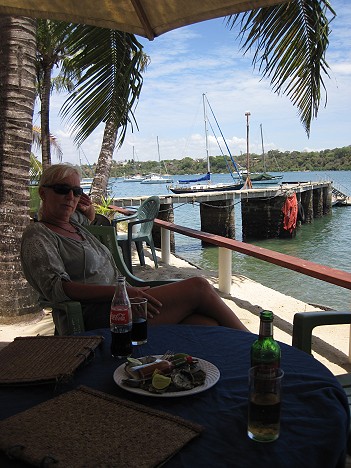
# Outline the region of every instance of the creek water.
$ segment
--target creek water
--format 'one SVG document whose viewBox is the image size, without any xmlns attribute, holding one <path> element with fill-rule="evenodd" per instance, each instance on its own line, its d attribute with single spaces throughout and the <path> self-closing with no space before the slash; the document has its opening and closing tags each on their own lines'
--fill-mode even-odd
<svg viewBox="0 0 351 468">
<path fill-rule="evenodd" d="M 296 236 L 292 239 L 271 239 L 252 242 L 252 244 L 342 270 L 351 272 L 351 207 L 333 207 L 330 215 L 315 219 L 309 224 L 304 224 L 298 228 Z M 233 273 L 238 273 L 280 292 L 309 303 L 322 305 L 340 310 L 351 310 L 351 291 L 236 252 L 233 252 Z M 176 253 L 187 260 L 207 269 L 218 270 L 218 249 L 214 247 L 202 247 L 201 241 L 175 234 Z M 351 196 L 351 171 L 331 171 L 329 172 L 290 172 L 284 173 L 283 181 L 289 182 L 326 181 L 332 181 L 334 187 Z M 138 183 L 125 183 L 120 179 L 111 179 L 112 193 L 114 197 L 152 195 L 169 195 L 166 185 L 146 185 Z M 175 223 L 196 229 L 200 229 L 200 212 L 199 203 L 185 205 L 175 204 L 174 209 Z M 240 201 L 236 198 L 235 211 L 235 236 L 237 240 L 242 240 L 241 231 L 241 218 Z M 213 183 L 230 182 L 230 176 L 223 174 L 213 174 Z M 173 176 L 175 182 L 179 176 Z"/>
</svg>

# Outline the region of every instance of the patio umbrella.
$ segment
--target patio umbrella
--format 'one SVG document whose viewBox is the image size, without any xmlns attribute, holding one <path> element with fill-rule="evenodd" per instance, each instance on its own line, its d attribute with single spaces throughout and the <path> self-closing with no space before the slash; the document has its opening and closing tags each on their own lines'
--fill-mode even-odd
<svg viewBox="0 0 351 468">
<path fill-rule="evenodd" d="M 283 2 L 288 0 L 81 0 L 77 1 L 67 0 L 0 0 L 0 14 L 4 15 L 34 17 L 60 20 L 120 30 L 142 36 L 152 40 L 156 37 L 166 32 L 186 25 L 262 7 L 266 7 Z"/>
</svg>

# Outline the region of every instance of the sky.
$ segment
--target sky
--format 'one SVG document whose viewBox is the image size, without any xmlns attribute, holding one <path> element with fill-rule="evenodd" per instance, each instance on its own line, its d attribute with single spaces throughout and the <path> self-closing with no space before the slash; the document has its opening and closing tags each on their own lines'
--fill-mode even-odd
<svg viewBox="0 0 351 468">
<path fill-rule="evenodd" d="M 158 160 L 158 138 L 160 159 L 205 158 L 206 151 L 202 96 L 205 92 L 232 155 L 246 153 L 246 142 L 247 120 L 245 113 L 249 112 L 249 152 L 261 154 L 262 148 L 260 128 L 262 124 L 264 152 L 274 149 L 281 151 L 316 151 L 351 145 L 351 27 L 351 2 L 347 0 L 331 0 L 332 7 L 336 10 L 337 16 L 331 24 L 331 32 L 326 58 L 330 68 L 328 77 L 324 78 L 327 90 L 327 103 L 325 108 L 325 96 L 322 90 L 322 99 L 317 118 L 312 121 L 309 139 L 299 118 L 297 110 L 286 96 L 278 95 L 271 90 L 268 79 L 263 79 L 253 67 L 251 55 L 243 55 L 237 35 L 237 30 L 229 30 L 223 17 L 171 31 L 151 41 L 141 37 L 137 37 L 152 61 L 145 72 L 143 86 L 135 114 L 139 129 L 128 130 L 123 146 L 114 151 L 114 160 L 121 161 L 132 159 L 133 155 L 139 161 Z M 51 102 L 50 131 L 57 139 L 63 151 L 63 162 L 90 164 L 96 162 L 99 155 L 103 132 L 102 125 L 77 149 L 67 123 L 63 122 L 59 116 L 59 110 L 65 99 L 65 94 L 53 94 Z M 215 155 L 221 154 L 215 140 L 221 136 L 214 126 L 215 134 L 208 128 L 209 153 Z M 40 125 L 39 115 L 35 115 L 33 124 Z M 213 117 L 208 119 L 214 125 Z M 52 162 L 57 162 L 55 155 Z"/>
</svg>

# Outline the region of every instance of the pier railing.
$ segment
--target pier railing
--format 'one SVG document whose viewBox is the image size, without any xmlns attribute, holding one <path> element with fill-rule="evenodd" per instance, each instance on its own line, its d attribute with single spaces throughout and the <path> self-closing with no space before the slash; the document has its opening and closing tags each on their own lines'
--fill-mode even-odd
<svg viewBox="0 0 351 468">
<path fill-rule="evenodd" d="M 162 260 L 165 264 L 169 264 L 170 260 L 171 249 L 170 232 L 172 231 L 190 237 L 198 239 L 209 244 L 215 245 L 219 247 L 219 269 L 218 273 L 219 281 L 219 290 L 224 293 L 229 294 L 231 289 L 232 265 L 232 258 L 231 251 L 236 251 L 259 259 L 315 278 L 347 289 L 351 289 L 351 273 L 350 273 L 296 257 L 246 243 L 210 233 L 196 230 L 156 218 L 153 223 L 160 228 L 161 234 L 161 254 Z M 123 214 L 131 214 L 130 210 L 114 206 L 110 207 Z"/>
<path fill-rule="evenodd" d="M 200 231 L 174 224 L 157 218 L 154 223 L 161 228 L 161 249 L 162 261 L 168 265 L 170 257 L 170 231 L 194 238 L 219 247 L 219 269 L 218 273 L 219 281 L 219 290 L 225 293 L 229 293 L 231 288 L 232 266 L 232 258 L 231 251 L 236 251 L 259 259 L 315 278 L 347 289 L 351 289 L 351 273 L 326 266 L 268 249 L 205 232 Z"/>
<path fill-rule="evenodd" d="M 218 286 L 220 291 L 226 294 L 230 294 L 232 278 L 232 251 L 236 251 L 259 259 L 318 279 L 347 289 L 351 289 L 351 273 L 325 266 L 299 258 L 285 254 L 279 253 L 271 250 L 220 236 L 188 228 L 158 219 L 154 223 L 161 228 L 161 251 L 162 261 L 168 265 L 170 261 L 170 233 L 171 231 L 215 245 L 219 247 L 218 254 Z M 349 346 L 349 360 L 351 363 L 351 329 L 350 327 Z"/>
</svg>

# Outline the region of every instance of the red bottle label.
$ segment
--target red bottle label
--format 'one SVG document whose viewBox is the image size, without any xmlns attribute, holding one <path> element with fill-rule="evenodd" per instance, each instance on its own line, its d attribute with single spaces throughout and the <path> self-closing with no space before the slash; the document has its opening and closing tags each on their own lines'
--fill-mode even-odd
<svg viewBox="0 0 351 468">
<path fill-rule="evenodd" d="M 111 308 L 110 319 L 110 323 L 114 325 L 124 325 L 129 323 L 129 308 L 126 306 L 120 306 L 122 307 L 117 307 Z"/>
</svg>

